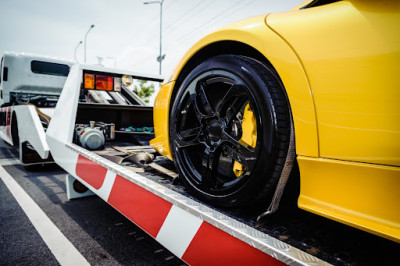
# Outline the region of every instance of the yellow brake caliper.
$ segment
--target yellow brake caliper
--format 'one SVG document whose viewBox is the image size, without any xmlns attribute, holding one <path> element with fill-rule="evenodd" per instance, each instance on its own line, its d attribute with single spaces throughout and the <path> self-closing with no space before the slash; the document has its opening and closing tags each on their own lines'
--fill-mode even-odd
<svg viewBox="0 0 400 266">
<path fill-rule="evenodd" d="M 251 110 L 250 103 L 245 106 L 242 122 L 242 136 L 239 142 L 243 145 L 247 147 L 255 148 L 257 139 L 257 125 L 255 117 L 253 111 Z M 238 177 L 243 174 L 243 172 L 247 169 L 243 165 L 236 161 L 234 161 L 233 170 L 234 174 Z"/>
</svg>

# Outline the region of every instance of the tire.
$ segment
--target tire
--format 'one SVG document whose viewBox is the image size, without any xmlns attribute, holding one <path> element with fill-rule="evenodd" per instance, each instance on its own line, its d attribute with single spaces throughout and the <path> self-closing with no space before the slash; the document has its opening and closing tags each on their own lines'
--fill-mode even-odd
<svg viewBox="0 0 400 266">
<path fill-rule="evenodd" d="M 265 200 L 271 199 L 280 177 L 288 150 L 290 133 L 290 114 L 288 101 L 284 89 L 276 75 L 269 67 L 255 60 L 246 57 L 233 55 L 220 55 L 205 61 L 188 74 L 178 89 L 171 111 L 170 128 L 170 142 L 173 156 L 176 167 L 183 182 L 195 196 L 214 205 L 224 207 L 236 207 L 244 205 L 254 205 L 261 201 L 266 205 Z"/>
<path fill-rule="evenodd" d="M 13 146 L 19 149 L 19 141 L 18 124 L 16 114 L 14 111 L 12 115 L 11 133 L 13 144 Z"/>
</svg>

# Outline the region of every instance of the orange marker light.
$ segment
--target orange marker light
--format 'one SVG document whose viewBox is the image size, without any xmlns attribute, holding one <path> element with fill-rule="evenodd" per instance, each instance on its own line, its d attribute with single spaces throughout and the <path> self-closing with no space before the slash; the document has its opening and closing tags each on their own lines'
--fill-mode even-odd
<svg viewBox="0 0 400 266">
<path fill-rule="evenodd" d="M 94 75 L 92 74 L 84 74 L 84 88 L 87 89 L 94 89 Z"/>
<path fill-rule="evenodd" d="M 98 90 L 113 91 L 114 86 L 113 85 L 113 78 L 111 77 L 96 75 L 96 89 Z"/>
</svg>

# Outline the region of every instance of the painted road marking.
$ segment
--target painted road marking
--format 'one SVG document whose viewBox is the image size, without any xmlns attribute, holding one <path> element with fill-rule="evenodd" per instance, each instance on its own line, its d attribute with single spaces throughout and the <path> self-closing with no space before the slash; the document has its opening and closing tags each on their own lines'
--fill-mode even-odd
<svg viewBox="0 0 400 266">
<path fill-rule="evenodd" d="M 69 265 L 73 266 L 80 265 L 90 265 L 86 259 L 82 255 L 62 233 L 43 211 L 23 189 L 4 168 L 0 165 L 0 177 L 23 210 L 50 250 L 61 265 Z"/>
<path fill-rule="evenodd" d="M 11 165 L 20 164 L 20 163 L 19 159 L 14 158 L 10 159 L 6 158 L 7 159 L 0 159 L 0 166 L 7 165 Z"/>
</svg>

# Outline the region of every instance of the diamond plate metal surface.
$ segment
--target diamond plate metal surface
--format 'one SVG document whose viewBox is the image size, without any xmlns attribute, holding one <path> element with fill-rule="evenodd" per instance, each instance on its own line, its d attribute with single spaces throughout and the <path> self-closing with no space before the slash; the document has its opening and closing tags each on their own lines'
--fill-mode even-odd
<svg viewBox="0 0 400 266">
<path fill-rule="evenodd" d="M 108 169 L 128 180 L 138 185 L 182 209 L 194 215 L 216 227 L 250 245 L 276 259 L 288 265 L 331 265 L 320 259 L 279 240 L 215 210 L 199 202 L 187 197 L 143 176 L 133 172 L 102 157 L 79 146 L 74 144 L 66 144 L 67 148 Z"/>
</svg>

